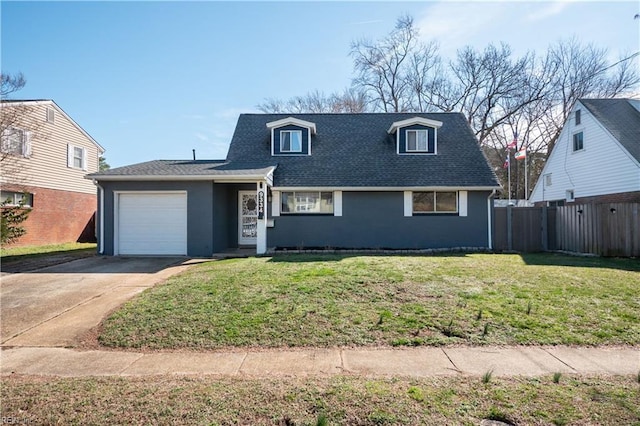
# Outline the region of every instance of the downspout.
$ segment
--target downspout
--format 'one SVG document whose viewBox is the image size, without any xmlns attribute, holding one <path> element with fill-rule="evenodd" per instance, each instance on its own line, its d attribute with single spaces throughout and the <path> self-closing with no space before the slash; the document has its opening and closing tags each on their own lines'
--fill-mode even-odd
<svg viewBox="0 0 640 426">
<path fill-rule="evenodd" d="M 97 186 L 99 193 L 99 197 L 100 201 L 99 206 L 99 222 L 98 220 L 99 228 L 98 232 L 99 236 L 99 241 L 98 254 L 103 255 L 104 253 L 104 190 L 102 186 L 94 179 L 92 179 L 93 183 Z"/>
<path fill-rule="evenodd" d="M 492 214 L 492 199 L 495 195 L 496 193 L 496 189 L 491 190 L 493 191 L 489 195 L 487 199 L 488 217 L 488 246 L 489 250 L 493 250 L 492 239 L 492 225 L 493 221 Z"/>
</svg>

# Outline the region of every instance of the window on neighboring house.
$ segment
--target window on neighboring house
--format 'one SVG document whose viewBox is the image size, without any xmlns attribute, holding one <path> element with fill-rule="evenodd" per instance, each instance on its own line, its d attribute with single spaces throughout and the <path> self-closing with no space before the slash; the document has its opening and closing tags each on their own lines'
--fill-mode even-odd
<svg viewBox="0 0 640 426">
<path fill-rule="evenodd" d="M 71 168 L 75 168 L 85 170 L 87 169 L 86 150 L 85 148 L 72 145 L 68 144 L 68 162 L 67 166 Z"/>
<path fill-rule="evenodd" d="M 26 155 L 27 151 L 26 147 L 27 139 L 27 132 L 21 129 L 15 128 L 7 128 L 2 136 L 1 145 L 1 149 L 2 153 L 6 154 L 17 155 Z"/>
<path fill-rule="evenodd" d="M 299 191 L 294 192 L 281 192 L 281 213 L 286 214 L 305 214 L 309 213 L 322 214 L 333 214 L 334 210 L 333 203 L 333 192 Z"/>
<path fill-rule="evenodd" d="M 406 130 L 406 140 L 407 146 L 406 148 L 407 152 L 424 152 L 428 151 L 428 131 L 420 129 L 418 130 Z"/>
<path fill-rule="evenodd" d="M 580 132 L 573 135 L 573 151 L 578 151 L 583 149 L 584 147 L 583 136 L 583 132 Z"/>
<path fill-rule="evenodd" d="M 298 130 L 284 130 L 280 132 L 280 152 L 302 152 L 302 131 Z"/>
<path fill-rule="evenodd" d="M 430 191 L 428 192 L 413 192 L 413 213 L 455 213 L 458 211 L 457 198 L 457 192 L 442 192 Z"/>
<path fill-rule="evenodd" d="M 18 192 L 8 191 L 0 191 L 0 202 L 5 206 L 16 206 L 20 205 L 21 200 L 23 202 L 23 206 L 27 207 L 31 207 L 33 204 L 33 194 L 29 193 Z"/>
<path fill-rule="evenodd" d="M 567 190 L 566 193 L 566 201 L 574 201 L 575 199 L 574 195 L 574 191 L 572 190 Z"/>
<path fill-rule="evenodd" d="M 581 123 L 581 111 L 579 108 L 575 113 L 575 125 L 580 125 Z"/>
<path fill-rule="evenodd" d="M 547 174 L 544 176 L 545 180 L 545 185 L 547 186 L 551 186 L 552 184 L 552 176 L 551 174 Z"/>
</svg>

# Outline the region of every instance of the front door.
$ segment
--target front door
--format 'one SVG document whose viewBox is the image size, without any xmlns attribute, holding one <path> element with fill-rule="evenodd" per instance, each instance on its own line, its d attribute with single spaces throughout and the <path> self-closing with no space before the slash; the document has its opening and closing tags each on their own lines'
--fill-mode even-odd
<svg viewBox="0 0 640 426">
<path fill-rule="evenodd" d="M 257 191 L 239 191 L 239 234 L 238 245 L 256 245 L 257 239 L 257 226 L 258 216 L 257 195 Z"/>
</svg>

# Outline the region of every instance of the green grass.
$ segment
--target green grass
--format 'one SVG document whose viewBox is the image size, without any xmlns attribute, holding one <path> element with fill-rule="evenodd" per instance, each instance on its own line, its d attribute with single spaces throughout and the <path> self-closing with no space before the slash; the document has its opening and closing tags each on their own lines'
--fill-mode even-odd
<svg viewBox="0 0 640 426">
<path fill-rule="evenodd" d="M 286 256 L 215 261 L 195 266 L 162 285 L 145 292 L 111 315 L 104 323 L 99 342 L 110 347 L 161 349 L 171 348 L 208 349 L 235 347 L 340 346 L 344 345 L 547 344 L 640 344 L 640 299 L 638 291 L 640 263 L 636 260 L 573 257 L 553 254 L 513 255 L 472 254 L 445 256 Z"/>
<path fill-rule="evenodd" d="M 66 244 L 47 245 L 4 248 L 5 247 L 0 248 L 0 255 L 3 261 L 9 261 L 47 255 L 64 253 L 91 250 L 96 250 L 96 243 L 64 243 Z"/>
<path fill-rule="evenodd" d="M 478 425 L 482 419 L 504 420 L 514 424 L 568 424 L 629 425 L 640 424 L 640 387 L 633 377 L 599 377 L 563 376 L 562 383 L 554 384 L 550 378 L 493 378 L 489 384 L 482 384 L 477 378 L 439 377 L 427 379 L 379 379 L 349 376 L 257 379 L 214 377 L 178 377 L 174 376 L 137 378 L 96 377 L 92 378 L 61 378 L 10 376 L 4 378 L 0 391 L 3 420 L 19 424 L 169 424 L 220 425 L 224 424 L 279 425 L 381 425 L 449 424 Z"/>
</svg>

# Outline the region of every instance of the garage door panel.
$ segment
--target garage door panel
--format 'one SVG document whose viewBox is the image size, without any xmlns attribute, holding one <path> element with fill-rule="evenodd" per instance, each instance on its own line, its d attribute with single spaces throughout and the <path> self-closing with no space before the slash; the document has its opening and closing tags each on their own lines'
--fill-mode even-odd
<svg viewBox="0 0 640 426">
<path fill-rule="evenodd" d="M 175 255 L 186 255 L 187 247 L 187 197 L 185 193 L 124 193 L 119 195 L 118 254 Z"/>
</svg>

